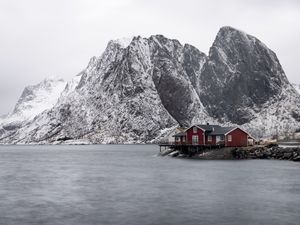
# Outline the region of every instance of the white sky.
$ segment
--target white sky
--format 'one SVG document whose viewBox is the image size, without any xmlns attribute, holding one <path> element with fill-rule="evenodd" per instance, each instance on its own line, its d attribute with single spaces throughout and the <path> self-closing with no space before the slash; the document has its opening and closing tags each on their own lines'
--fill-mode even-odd
<svg viewBox="0 0 300 225">
<path fill-rule="evenodd" d="M 290 81 L 300 83 L 299 68 L 298 64 L 300 52 L 300 0 L 254 0 L 250 1 L 238 0 L 217 1 L 187 0 L 72 0 L 0 0 L 0 115 L 10 112 L 26 85 L 37 83 L 49 76 L 58 76 L 69 80 L 84 68 L 92 56 L 101 54 L 109 40 L 114 39 L 139 35 L 147 37 L 153 34 L 162 34 L 169 38 L 177 39 L 183 44 L 188 42 L 207 54 L 220 27 L 227 25 L 237 28 L 257 37 L 276 53 Z"/>
</svg>

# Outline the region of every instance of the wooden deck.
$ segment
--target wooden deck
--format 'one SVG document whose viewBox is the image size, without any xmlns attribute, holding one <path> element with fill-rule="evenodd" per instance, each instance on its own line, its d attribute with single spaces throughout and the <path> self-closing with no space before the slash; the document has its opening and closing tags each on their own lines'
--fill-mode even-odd
<svg viewBox="0 0 300 225">
<path fill-rule="evenodd" d="M 224 147 L 224 144 L 212 145 L 205 145 L 187 144 L 168 143 L 161 143 L 160 145 L 159 143 L 161 153 L 162 149 L 166 150 L 168 148 L 172 149 L 177 150 L 184 154 L 191 154 L 200 153 L 208 150 L 222 148 Z"/>
</svg>

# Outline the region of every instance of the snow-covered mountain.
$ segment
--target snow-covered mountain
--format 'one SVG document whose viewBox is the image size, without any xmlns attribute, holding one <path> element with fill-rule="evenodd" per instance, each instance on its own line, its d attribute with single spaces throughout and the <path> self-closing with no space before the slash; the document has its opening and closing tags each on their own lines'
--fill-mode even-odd
<svg viewBox="0 0 300 225">
<path fill-rule="evenodd" d="M 206 115 L 198 96 L 190 81 L 186 70 L 183 66 L 183 61 L 195 56 L 189 54 L 188 45 L 183 46 L 176 40 L 171 40 L 159 35 L 148 38 L 134 37 L 128 46 L 118 41 L 110 41 L 102 56 L 92 58 L 84 71 L 80 73 L 80 81 L 73 91 L 69 91 L 67 85 L 56 105 L 51 109 L 42 113 L 29 123 L 14 132 L 6 132 L 3 142 L 23 143 L 42 142 L 51 142 L 59 140 L 78 139 L 89 140 L 94 143 L 121 142 L 147 142 L 160 137 L 167 131 L 180 124 L 187 125 L 194 121 L 205 119 Z M 202 68 L 198 65 L 189 67 L 195 73 Z"/>
<path fill-rule="evenodd" d="M 57 101 L 65 87 L 67 83 L 63 79 L 54 77 L 50 77 L 35 85 L 32 85 L 25 87 L 12 113 L 3 118 L 0 123 L 6 130 L 14 130 L 22 125 L 25 121 L 29 121 L 33 119 L 37 115 L 44 111 L 53 107 L 57 102 Z"/>
<path fill-rule="evenodd" d="M 152 142 L 158 140 L 179 125 L 187 126 L 193 123 L 202 123 L 211 122 L 215 123 L 236 124 L 256 133 L 253 135 L 270 135 L 276 132 L 292 131 L 300 126 L 299 95 L 288 81 L 275 54 L 256 38 L 230 27 L 222 27 L 219 32 L 208 56 L 189 44 L 182 45 L 178 40 L 169 39 L 161 35 L 154 35 L 149 38 L 135 37 L 129 41 L 119 40 L 109 42 L 105 51 L 100 57 L 93 57 L 86 68 L 64 87 L 57 98 L 54 107 L 51 103 L 47 110 L 37 113 L 35 117 L 14 127 L 0 126 L 0 143 L 55 143 L 82 140 L 89 143 L 137 143 Z M 16 109 L 26 109 L 26 107 L 20 107 L 18 102 Z M 21 114 L 23 110 L 15 110 Z"/>
</svg>

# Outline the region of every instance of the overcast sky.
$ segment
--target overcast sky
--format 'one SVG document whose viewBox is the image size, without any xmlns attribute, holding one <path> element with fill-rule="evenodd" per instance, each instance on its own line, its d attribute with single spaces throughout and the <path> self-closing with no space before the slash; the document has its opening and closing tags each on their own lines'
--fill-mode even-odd
<svg viewBox="0 0 300 225">
<path fill-rule="evenodd" d="M 290 81 L 300 83 L 299 66 L 300 44 L 300 0 L 294 0 L 230 0 L 222 1 L 178 0 L 41 0 L 0 0 L 0 115 L 10 112 L 26 85 L 37 83 L 49 76 L 58 76 L 69 80 L 84 68 L 92 56 L 98 56 L 103 52 L 108 40 L 139 35 L 147 37 L 153 34 L 162 34 L 170 38 L 177 39 L 183 44 L 188 42 L 207 54 L 220 27 L 227 25 L 240 29 L 257 37 L 276 53 Z"/>
</svg>

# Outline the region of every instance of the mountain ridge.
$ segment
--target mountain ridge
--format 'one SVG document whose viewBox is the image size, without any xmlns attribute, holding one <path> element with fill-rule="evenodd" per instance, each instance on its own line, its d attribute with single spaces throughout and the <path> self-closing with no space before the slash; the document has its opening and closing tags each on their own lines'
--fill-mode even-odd
<svg viewBox="0 0 300 225">
<path fill-rule="evenodd" d="M 299 96 L 288 81 L 275 54 L 260 41 L 254 37 L 231 27 L 222 27 L 218 33 L 214 42 L 207 56 L 195 47 L 188 44 L 182 45 L 178 40 L 166 38 L 162 35 L 153 35 L 148 38 L 133 37 L 130 42 L 110 41 L 102 55 L 98 57 L 92 57 L 86 68 L 66 85 L 55 105 L 39 114 L 33 119 L 20 124 L 16 129 L 8 130 L 0 124 L 0 143 L 54 143 L 67 142 L 71 140 L 83 140 L 89 143 L 147 143 L 159 140 L 177 126 L 188 126 L 194 123 L 211 123 L 233 125 L 238 125 L 253 132 L 258 136 L 271 135 L 300 127 Z"/>
</svg>

